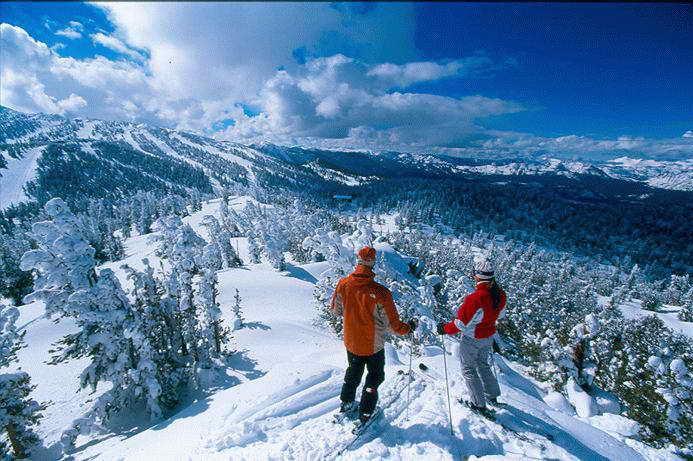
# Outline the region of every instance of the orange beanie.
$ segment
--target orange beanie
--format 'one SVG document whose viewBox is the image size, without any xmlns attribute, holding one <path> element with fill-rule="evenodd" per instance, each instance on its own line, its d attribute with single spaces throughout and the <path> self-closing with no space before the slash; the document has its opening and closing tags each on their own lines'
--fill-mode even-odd
<svg viewBox="0 0 693 461">
<path fill-rule="evenodd" d="M 376 251 L 373 247 L 365 246 L 359 250 L 357 254 L 358 256 L 359 262 L 374 262 L 376 258 Z"/>
</svg>

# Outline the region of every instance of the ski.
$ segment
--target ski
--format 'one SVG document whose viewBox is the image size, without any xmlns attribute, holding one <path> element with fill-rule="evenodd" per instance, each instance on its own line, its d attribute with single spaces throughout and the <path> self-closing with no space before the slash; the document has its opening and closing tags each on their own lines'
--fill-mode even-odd
<svg viewBox="0 0 693 461">
<path fill-rule="evenodd" d="M 342 446 L 343 447 L 336 452 L 336 457 L 340 456 L 355 445 L 363 434 L 367 432 L 369 428 L 373 426 L 375 422 L 383 418 L 384 416 L 384 411 L 395 402 L 406 388 L 406 382 L 398 388 L 396 387 L 404 381 L 402 378 L 411 379 L 411 375 L 407 373 L 398 371 L 398 380 L 393 387 L 396 389 L 389 399 L 383 404 L 377 407 L 370 419 L 364 424 L 356 426 L 352 431 L 352 438 Z"/>
<path fill-rule="evenodd" d="M 382 407 L 377 407 L 369 419 L 364 423 L 359 422 L 361 421 L 356 421 L 353 430 L 352 428 L 352 433 L 358 436 L 366 430 L 378 419 L 383 415 Z"/>
<path fill-rule="evenodd" d="M 484 417 L 484 418 L 497 423 L 495 412 L 494 410 L 486 407 L 482 408 L 477 407 L 471 404 L 471 402 L 467 401 L 462 398 L 458 399 L 458 401 L 460 404 L 464 405 L 477 415 Z"/>
<path fill-rule="evenodd" d="M 339 412 L 333 415 L 333 424 L 342 424 L 348 420 L 352 420 L 358 417 L 358 407 L 355 407 L 353 410 L 345 412 Z"/>
</svg>

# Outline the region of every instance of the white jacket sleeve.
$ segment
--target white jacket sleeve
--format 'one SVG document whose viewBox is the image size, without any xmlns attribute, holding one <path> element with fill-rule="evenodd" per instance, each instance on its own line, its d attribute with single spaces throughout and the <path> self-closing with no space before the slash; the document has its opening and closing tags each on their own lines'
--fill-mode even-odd
<svg viewBox="0 0 693 461">
<path fill-rule="evenodd" d="M 475 331 L 476 327 L 483 319 L 483 309 L 478 308 L 470 320 L 468 324 L 465 325 L 462 321 L 456 318 L 454 321 L 455 326 L 457 327 L 464 336 L 473 337 L 475 336 Z"/>
</svg>

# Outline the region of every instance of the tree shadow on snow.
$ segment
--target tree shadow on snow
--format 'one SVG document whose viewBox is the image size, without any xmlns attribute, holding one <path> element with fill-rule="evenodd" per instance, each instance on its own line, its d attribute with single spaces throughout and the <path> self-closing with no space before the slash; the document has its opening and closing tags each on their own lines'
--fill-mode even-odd
<svg viewBox="0 0 693 461">
<path fill-rule="evenodd" d="M 404 428 L 386 423 L 381 423 L 382 430 L 364 439 L 358 446 L 366 444 L 379 437 L 381 442 L 387 447 L 399 447 L 424 443 L 429 443 L 438 447 L 443 451 L 451 454 L 455 459 L 461 456 L 465 458 L 472 455 L 481 456 L 499 454 L 504 454 L 503 446 L 499 439 L 476 437 L 469 429 L 469 425 L 464 423 L 457 426 L 454 437 L 450 435 L 449 426 L 445 424 L 428 424 L 420 423 Z"/>
<path fill-rule="evenodd" d="M 509 405 L 504 408 L 510 414 L 505 416 L 501 413 L 497 419 L 509 428 L 520 433 L 524 432 L 537 434 L 547 438 L 554 444 L 561 447 L 574 456 L 579 459 L 585 459 L 603 461 L 608 459 L 584 444 L 569 433 L 564 430 L 554 422 L 553 424 L 548 423 L 539 418 L 517 408 Z"/>
<path fill-rule="evenodd" d="M 115 437 L 122 441 L 146 430 L 161 430 L 178 420 L 195 416 L 204 412 L 209 408 L 211 399 L 215 392 L 235 386 L 243 382 L 239 377 L 227 374 L 230 370 L 243 376 L 247 380 L 253 380 L 262 376 L 267 372 L 257 369 L 257 361 L 248 356 L 248 350 L 233 352 L 225 361 L 227 368 L 211 373 L 207 376 L 202 376 L 204 383 L 201 390 L 191 391 L 185 396 L 180 404 L 171 412 L 169 417 L 164 420 L 152 425 L 143 411 L 136 411 L 137 415 L 130 414 L 126 417 L 114 417 L 113 421 L 107 427 L 108 431 L 76 448 L 69 454 L 79 453 L 94 445 Z M 65 459 L 74 459 L 70 457 Z"/>
<path fill-rule="evenodd" d="M 253 330 L 255 329 L 264 330 L 269 330 L 272 328 L 260 322 L 254 321 L 256 322 L 251 322 L 243 323 L 241 329 L 245 328 Z"/>
<path fill-rule="evenodd" d="M 286 271 L 290 277 L 296 278 L 303 281 L 314 284 L 317 283 L 317 279 L 311 274 L 306 270 L 300 267 L 287 263 L 285 267 L 286 267 Z"/>
<path fill-rule="evenodd" d="M 253 380 L 261 377 L 265 375 L 267 371 L 259 370 L 257 367 L 257 361 L 250 357 L 247 350 L 236 352 L 227 360 L 227 365 L 233 370 L 241 373 L 247 380 Z M 266 330 L 270 327 L 266 327 L 260 323 Z"/>
</svg>

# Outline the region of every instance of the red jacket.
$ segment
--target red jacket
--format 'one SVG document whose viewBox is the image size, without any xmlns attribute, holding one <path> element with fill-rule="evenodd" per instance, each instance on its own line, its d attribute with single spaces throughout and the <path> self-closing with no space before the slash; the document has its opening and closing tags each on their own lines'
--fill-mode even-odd
<svg viewBox="0 0 693 461">
<path fill-rule="evenodd" d="M 451 335 L 461 332 L 470 337 L 473 329 L 474 337 L 480 339 L 491 337 L 496 333 L 496 321 L 504 308 L 506 303 L 506 294 L 502 292 L 498 310 L 493 307 L 493 300 L 489 287 L 489 283 L 481 282 L 476 284 L 476 290 L 472 293 L 466 296 L 463 303 L 458 310 L 457 317 L 445 325 L 444 329 L 445 333 Z"/>
</svg>

